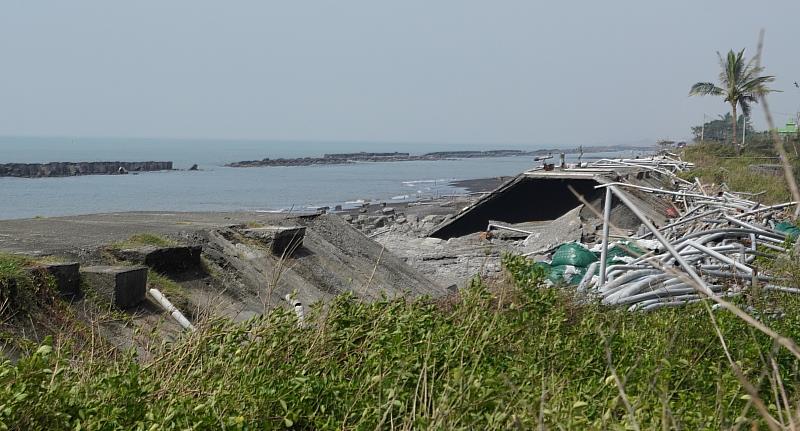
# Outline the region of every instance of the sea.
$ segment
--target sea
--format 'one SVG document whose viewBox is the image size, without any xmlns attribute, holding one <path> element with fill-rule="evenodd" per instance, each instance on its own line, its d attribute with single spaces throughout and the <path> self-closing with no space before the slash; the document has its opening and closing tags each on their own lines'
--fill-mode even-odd
<svg viewBox="0 0 800 431">
<path fill-rule="evenodd" d="M 364 202 L 404 202 L 465 193 L 464 189 L 454 186 L 452 181 L 515 175 L 538 164 L 530 157 L 476 158 L 437 161 L 381 162 L 313 166 L 232 168 L 223 166 L 231 162 L 269 158 L 317 157 L 327 153 L 400 151 L 415 154 L 438 151 L 507 149 L 532 150 L 543 147 L 493 144 L 328 142 L 185 139 L 30 137 L 0 137 L 0 163 L 39 163 L 60 161 L 173 161 L 175 170 L 124 175 L 94 175 L 54 178 L 0 178 L 0 219 L 12 219 L 132 211 L 260 211 L 267 212 L 310 211 L 318 207 L 352 207 Z M 605 155 L 630 156 L 638 154 L 631 151 Z M 193 164 L 198 164 L 199 171 L 188 171 Z"/>
</svg>

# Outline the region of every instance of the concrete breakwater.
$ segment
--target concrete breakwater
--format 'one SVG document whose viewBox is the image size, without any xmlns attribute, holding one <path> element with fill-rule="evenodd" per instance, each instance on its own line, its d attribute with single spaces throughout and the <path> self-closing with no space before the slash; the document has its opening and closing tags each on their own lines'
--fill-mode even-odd
<svg viewBox="0 0 800 431">
<path fill-rule="evenodd" d="M 326 154 L 321 157 L 286 158 L 254 160 L 231 163 L 225 166 L 232 167 L 251 167 L 286 166 L 333 165 L 363 162 L 390 162 L 413 161 L 435 161 L 465 158 L 492 157 L 533 156 L 547 154 L 547 150 L 528 151 L 514 150 L 491 150 L 489 151 L 453 151 L 435 152 L 418 155 L 400 152 L 377 153 L 367 152 L 331 154 Z"/>
<path fill-rule="evenodd" d="M 432 152 L 418 155 L 402 152 L 366 152 L 325 154 L 321 157 L 281 158 L 242 161 L 228 164 L 227 167 L 255 167 L 288 166 L 335 165 L 363 162 L 390 162 L 413 161 L 435 161 L 474 158 L 516 157 L 525 156 L 532 157 L 554 155 L 561 153 L 570 154 L 583 154 L 632 150 L 653 150 L 651 146 L 634 147 L 618 145 L 598 146 L 565 149 L 539 149 L 530 151 L 522 150 L 449 151 Z"/>
<path fill-rule="evenodd" d="M 173 170 L 173 162 L 167 161 L 126 162 L 116 161 L 111 162 L 61 162 L 39 163 L 14 163 L 0 164 L 0 177 L 16 177 L 27 178 L 58 177 L 82 175 L 99 175 L 122 174 L 133 172 Z"/>
</svg>

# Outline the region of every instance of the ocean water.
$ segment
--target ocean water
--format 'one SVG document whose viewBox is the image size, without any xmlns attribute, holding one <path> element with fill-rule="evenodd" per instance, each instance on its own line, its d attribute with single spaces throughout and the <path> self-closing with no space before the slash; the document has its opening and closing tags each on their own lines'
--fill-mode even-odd
<svg viewBox="0 0 800 431">
<path fill-rule="evenodd" d="M 290 167 L 228 168 L 223 165 L 234 161 L 284 157 L 321 156 L 325 152 L 391 151 L 418 153 L 449 150 L 536 149 L 531 147 L 486 144 L 482 145 L 302 142 L 206 140 L 32 138 L 0 137 L 0 163 L 64 161 L 126 161 L 171 160 L 178 171 L 141 173 L 136 175 L 99 175 L 57 178 L 0 178 L 0 219 L 24 218 L 129 211 L 271 211 L 302 210 L 317 206 L 347 205 L 358 200 L 397 202 L 464 192 L 449 185 L 454 180 L 514 175 L 533 166 L 535 162 L 529 157 L 519 157 L 388 163 L 360 163 L 344 165 Z M 199 165 L 201 171 L 186 171 L 194 163 Z"/>
</svg>

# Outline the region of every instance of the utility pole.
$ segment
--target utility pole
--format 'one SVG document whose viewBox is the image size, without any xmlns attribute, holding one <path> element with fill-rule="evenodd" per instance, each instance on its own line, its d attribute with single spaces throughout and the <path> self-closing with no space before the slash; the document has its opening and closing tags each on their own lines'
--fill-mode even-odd
<svg viewBox="0 0 800 431">
<path fill-rule="evenodd" d="M 703 120 L 701 128 L 701 137 L 700 142 L 702 143 L 704 140 L 704 128 L 706 120 L 706 115 L 704 112 L 703 116 Z"/>
<path fill-rule="evenodd" d="M 743 120 L 742 142 L 741 146 L 742 150 L 744 149 L 746 140 L 747 119 L 747 116 L 745 115 L 743 115 L 744 121 Z"/>
</svg>

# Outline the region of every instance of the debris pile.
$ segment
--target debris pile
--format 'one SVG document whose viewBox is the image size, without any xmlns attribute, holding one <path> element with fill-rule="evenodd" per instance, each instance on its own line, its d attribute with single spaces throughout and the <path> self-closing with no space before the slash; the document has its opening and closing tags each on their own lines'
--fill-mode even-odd
<svg viewBox="0 0 800 431">
<path fill-rule="evenodd" d="M 723 184 L 711 190 L 696 179 L 692 182 L 680 178 L 676 173 L 690 166 L 677 159 L 664 157 L 643 162 L 638 160 L 601 161 L 591 167 L 636 164 L 638 168 L 655 171 L 670 178 L 673 189 L 648 187 L 625 182 L 609 182 L 595 187 L 605 190 L 601 243 L 590 246 L 577 242 L 561 244 L 550 256 L 550 261 L 540 263 L 551 282 L 575 285 L 579 291 L 594 293 L 607 305 L 626 305 L 631 310 L 650 310 L 695 302 L 712 295 L 723 297 L 738 295 L 749 288 L 800 293 L 800 289 L 785 286 L 785 280 L 767 273 L 760 273 L 755 263 L 757 257 L 772 259 L 778 254 L 789 253 L 792 243 L 800 234 L 800 228 L 788 221 L 787 209 L 798 204 L 794 201 L 768 206 L 755 201 L 754 194 L 731 191 Z M 643 193 L 658 196 L 672 205 L 671 217 L 665 226 L 657 227 L 634 202 L 630 195 Z M 627 232 L 615 228 L 609 221 L 612 201 L 620 201 L 643 223 L 638 233 L 629 239 Z"/>
<path fill-rule="evenodd" d="M 625 306 L 633 310 L 650 310 L 698 301 L 708 295 L 737 296 L 747 289 L 777 290 L 800 293 L 795 287 L 755 263 L 788 252 L 800 232 L 787 212 L 796 202 L 768 206 L 759 202 L 759 195 L 730 190 L 725 184 L 703 185 L 698 179 L 686 180 L 685 172 L 695 166 L 671 154 L 633 159 L 601 159 L 588 163 L 548 163 L 524 172 L 450 216 L 411 214 L 407 209 L 344 216 L 346 220 L 425 275 L 446 286 L 463 285 L 474 275 L 492 276 L 501 272 L 501 254 L 508 252 L 529 256 L 546 274 L 550 285 L 571 285 L 580 292 L 599 297 L 603 304 Z"/>
</svg>

